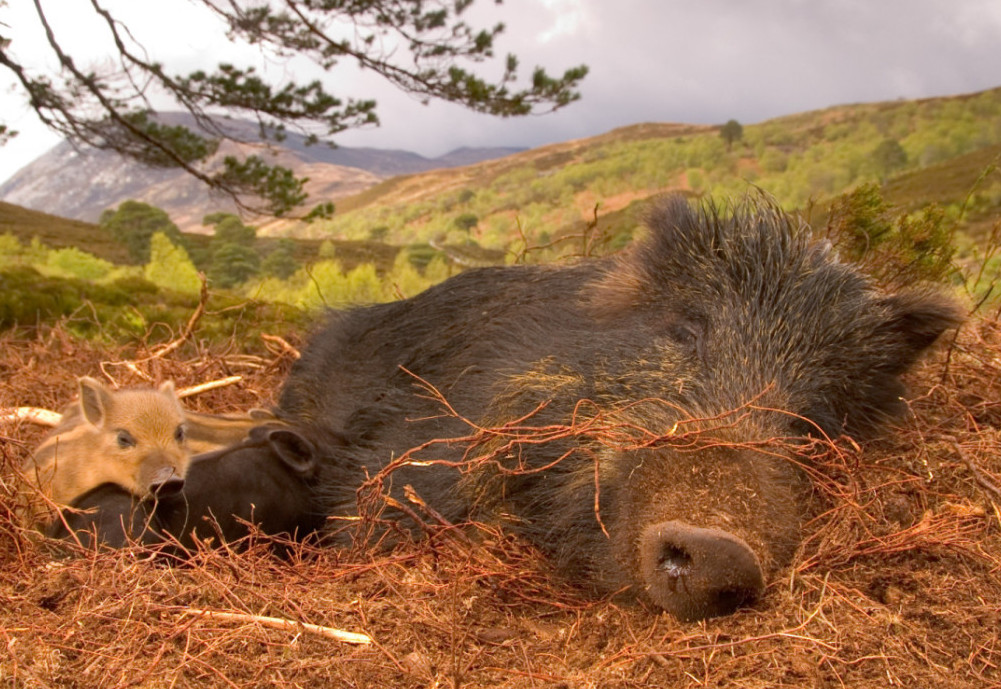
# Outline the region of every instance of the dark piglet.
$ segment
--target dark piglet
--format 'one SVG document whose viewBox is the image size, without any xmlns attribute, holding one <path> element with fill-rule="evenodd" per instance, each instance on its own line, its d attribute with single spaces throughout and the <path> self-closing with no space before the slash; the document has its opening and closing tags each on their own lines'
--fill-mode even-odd
<svg viewBox="0 0 1001 689">
<path fill-rule="evenodd" d="M 476 448 L 459 442 L 432 444 L 385 477 L 384 488 L 402 502 L 407 484 L 446 518 L 502 521 L 546 550 L 569 578 L 599 591 L 630 590 L 686 621 L 727 614 L 760 598 L 769 577 L 788 562 L 798 543 L 806 483 L 787 454 L 790 441 L 810 435 L 869 437 L 902 408 L 900 375 L 944 332 L 962 319 L 958 304 L 932 289 L 920 288 L 884 293 L 776 207 L 753 199 L 725 212 L 707 204 L 696 208 L 675 197 L 655 204 L 648 217 L 649 232 L 619 256 L 562 267 L 518 266 L 468 270 L 408 300 L 330 314 L 328 323 L 311 338 L 280 396 L 278 416 L 295 426 L 343 434 L 355 464 L 328 471 L 316 486 L 327 515 L 356 514 L 355 489 L 406 452 L 436 439 L 459 439 L 474 430 L 511 424 L 541 429 L 533 438 L 488 433 Z M 634 434 L 616 441 L 592 432 L 545 435 L 543 429 L 602 420 Z M 448 414 L 425 386 L 432 385 L 455 410 Z M 480 457 L 463 471 L 435 459 L 458 464 Z"/>
<path fill-rule="evenodd" d="M 92 549 L 99 544 L 114 548 L 123 548 L 133 543 L 151 545 L 161 540 L 156 520 L 153 514 L 153 501 L 138 498 L 118 484 L 103 483 L 80 496 L 49 525 L 47 532 L 50 537 L 77 541 L 85 548 Z"/>
<path fill-rule="evenodd" d="M 193 457 L 183 491 L 138 499 L 115 484 L 103 484 L 77 499 L 53 526 L 49 535 L 70 540 L 74 532 L 84 546 L 92 547 L 95 541 L 111 547 L 123 547 L 130 543 L 149 545 L 170 541 L 189 551 L 196 547 L 195 540 L 218 543 L 219 537 L 228 542 L 238 541 L 251 533 L 247 523 L 251 523 L 263 534 L 300 538 L 321 528 L 325 519 L 313 506 L 312 484 L 319 469 L 313 443 L 291 429 L 260 427 L 252 430 L 247 440 L 231 447 Z"/>
</svg>

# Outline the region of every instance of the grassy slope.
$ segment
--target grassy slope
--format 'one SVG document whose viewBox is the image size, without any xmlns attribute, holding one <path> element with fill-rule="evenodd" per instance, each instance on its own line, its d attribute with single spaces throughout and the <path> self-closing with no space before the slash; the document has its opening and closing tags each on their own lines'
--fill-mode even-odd
<svg viewBox="0 0 1001 689">
<path fill-rule="evenodd" d="M 308 226 L 277 223 L 267 231 L 313 237 L 366 238 L 373 228 L 386 227 L 389 241 L 404 243 L 444 236 L 459 242 L 465 237 L 453 224 L 461 214 L 475 214 L 480 222 L 470 236 L 484 247 L 506 247 L 523 232 L 533 240 L 573 231 L 592 218 L 596 204 L 600 215 L 618 212 L 638 200 L 670 190 L 727 195 L 744 192 L 750 182 L 770 192 L 787 208 L 800 208 L 815 200 L 829 198 L 864 182 L 888 180 L 887 197 L 909 208 L 925 203 L 960 204 L 1001 148 L 1001 88 L 981 93 L 947 98 L 843 106 L 789 116 L 745 127 L 743 140 L 727 151 L 715 128 L 643 124 L 619 129 L 597 137 L 561 143 L 472 166 L 395 178 L 339 203 L 335 218 Z M 872 153 L 887 138 L 900 142 L 909 160 L 903 168 L 887 172 L 879 167 Z M 1001 205 L 995 198 L 989 204 L 995 218 Z"/>
<path fill-rule="evenodd" d="M 978 203 L 978 198 L 986 190 L 997 187 L 1000 177 L 996 168 L 1001 162 L 1001 143 L 947 160 L 922 169 L 902 174 L 888 181 L 884 186 L 884 196 L 888 202 L 908 210 L 916 210 L 930 203 L 944 205 L 958 205 L 966 207 L 967 233 L 975 240 L 982 240 L 990 230 L 991 226 L 1001 218 L 1001 204 L 988 191 L 986 200 Z"/>
<path fill-rule="evenodd" d="M 114 263 L 125 263 L 129 261 L 128 253 L 125 247 L 112 241 L 109 236 L 93 224 L 59 217 L 0 201 L 0 234 L 11 234 L 26 243 L 35 237 L 50 248 L 79 247 L 99 257 Z"/>
<path fill-rule="evenodd" d="M 743 140 L 727 151 L 715 128 L 669 124 L 637 124 L 591 138 L 563 142 L 466 167 L 395 177 L 339 203 L 335 218 L 305 226 L 279 220 L 261 227 L 260 252 L 266 255 L 275 236 L 290 235 L 297 238 L 299 262 L 315 261 L 321 240 L 334 238 L 338 257 L 347 269 L 371 261 L 381 273 L 390 266 L 397 248 L 369 240 L 376 232 L 393 246 L 432 240 L 456 246 L 472 241 L 488 249 L 511 249 L 523 232 L 531 244 L 544 244 L 556 237 L 581 234 L 597 214 L 599 234 L 610 235 L 619 243 L 635 228 L 645 198 L 670 190 L 698 195 L 743 193 L 750 182 L 770 192 L 786 207 L 800 207 L 832 197 L 860 183 L 884 176 L 874 167 L 872 151 L 886 137 L 900 141 L 910 162 L 885 180 L 884 194 L 889 202 L 911 211 L 931 202 L 953 207 L 955 215 L 980 179 L 979 190 L 963 217 L 974 240 L 982 238 L 1001 215 L 1001 182 L 989 166 L 1001 156 L 1001 88 L 978 94 L 927 100 L 841 106 L 781 118 L 745 127 Z M 51 247 L 77 246 L 113 262 L 125 261 L 124 252 L 91 224 L 65 220 L 0 203 L 0 233 L 10 232 L 25 240 L 35 235 Z M 474 214 L 480 222 L 469 234 L 457 228 L 454 220 L 464 214 Z M 205 247 L 208 237 L 190 234 L 189 247 Z M 481 259 L 499 260 L 496 253 Z"/>
</svg>

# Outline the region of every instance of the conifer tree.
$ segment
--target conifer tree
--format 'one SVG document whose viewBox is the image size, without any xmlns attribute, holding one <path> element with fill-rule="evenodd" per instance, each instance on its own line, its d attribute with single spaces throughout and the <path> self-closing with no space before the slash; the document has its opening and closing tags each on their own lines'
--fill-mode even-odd
<svg viewBox="0 0 1001 689">
<path fill-rule="evenodd" d="M 726 143 L 727 151 L 730 151 L 734 142 L 741 140 L 743 135 L 743 127 L 738 121 L 731 119 L 720 129 L 720 134 Z"/>
<path fill-rule="evenodd" d="M 274 249 L 264 258 L 261 264 L 261 270 L 266 275 L 276 277 L 283 280 L 293 275 L 299 267 L 294 255 L 295 249 L 295 244 L 293 240 L 286 238 L 281 238 Z"/>
<path fill-rule="evenodd" d="M 116 210 L 106 209 L 99 218 L 99 225 L 109 231 L 113 239 L 126 247 L 133 262 L 137 264 L 144 264 L 149 260 L 151 237 L 158 232 L 163 234 L 174 243 L 180 244 L 183 239 L 180 231 L 165 211 L 149 204 L 133 200 L 127 200 L 120 204 Z"/>
<path fill-rule="evenodd" d="M 114 11 L 95 1 L 89 4 L 103 30 L 87 37 L 91 45 L 103 40 L 112 58 L 93 68 L 71 50 L 70 36 L 58 34 L 50 19 L 63 8 L 54 0 L 33 0 L 35 26 L 17 26 L 0 0 L 0 66 L 11 74 L 29 106 L 48 127 L 76 143 L 118 152 L 152 166 L 181 168 L 215 190 L 229 195 L 242 207 L 278 215 L 290 214 L 306 200 L 303 182 L 287 168 L 269 163 L 259 155 L 226 155 L 215 169 L 199 164 L 217 151 L 221 141 L 236 137 L 216 115 L 223 114 L 257 121 L 261 139 L 280 142 L 290 129 L 306 135 L 309 143 L 325 140 L 349 128 L 378 124 L 374 100 L 345 98 L 330 92 L 320 79 L 303 83 L 284 76 L 276 80 L 251 66 L 225 63 L 183 74 L 151 57 L 152 52 Z M 577 65 L 554 77 L 536 66 L 527 85 L 518 89 L 518 58 L 508 54 L 498 79 L 481 77 L 476 66 L 494 57 L 494 42 L 504 25 L 481 28 L 466 22 L 467 11 L 477 0 L 286 0 L 282 2 L 191 0 L 226 25 L 218 39 L 255 47 L 271 64 L 304 57 L 328 72 L 345 63 L 353 63 L 423 101 L 436 99 L 457 103 L 475 111 L 506 117 L 556 110 L 580 98 L 577 88 L 588 68 Z M 44 45 L 58 69 L 54 74 L 32 69 L 20 48 L 21 36 L 35 36 L 36 27 L 45 36 Z M 196 120 L 196 129 L 165 123 L 152 108 L 153 101 L 168 104 L 160 109 L 188 111 Z M 149 4 L 149 11 L 167 14 L 176 0 Z M 7 125 L 0 123 L 0 144 L 12 134 Z"/>
</svg>

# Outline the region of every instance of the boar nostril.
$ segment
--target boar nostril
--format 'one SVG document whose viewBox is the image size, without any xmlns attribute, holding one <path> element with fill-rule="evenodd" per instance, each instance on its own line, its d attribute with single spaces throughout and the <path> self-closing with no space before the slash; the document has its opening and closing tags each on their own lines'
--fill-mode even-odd
<svg viewBox="0 0 1001 689">
<path fill-rule="evenodd" d="M 669 521 L 649 526 L 643 531 L 639 543 L 639 563 L 647 594 L 652 601 L 683 621 L 691 621 L 729 614 L 755 601 L 764 590 L 764 576 L 758 557 L 742 539 L 731 533 L 715 528 L 699 528 L 681 522 Z"/>
<path fill-rule="evenodd" d="M 687 551 L 677 545 L 665 543 L 656 567 L 670 576 L 675 577 L 680 577 L 686 574 L 692 562 L 692 557 Z"/>
</svg>

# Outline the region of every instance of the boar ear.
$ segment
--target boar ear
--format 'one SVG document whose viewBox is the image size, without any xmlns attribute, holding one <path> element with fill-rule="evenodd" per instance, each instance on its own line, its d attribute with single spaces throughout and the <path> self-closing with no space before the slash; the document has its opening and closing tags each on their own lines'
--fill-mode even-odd
<svg viewBox="0 0 1001 689">
<path fill-rule="evenodd" d="M 81 377 L 79 381 L 80 404 L 83 415 L 87 422 L 98 427 L 102 426 L 109 412 L 112 402 L 112 395 L 105 386 L 97 380 L 89 377 Z"/>
<path fill-rule="evenodd" d="M 888 317 L 881 328 L 889 341 L 894 344 L 890 357 L 894 374 L 901 373 L 909 368 L 926 349 L 932 345 L 945 330 L 958 326 L 964 319 L 964 312 L 956 301 L 944 295 L 932 292 L 914 291 L 895 294 L 879 300 L 887 311 Z"/>
<path fill-rule="evenodd" d="M 267 435 L 268 441 L 274 451 L 278 456 L 290 469 L 300 474 L 308 474 L 314 467 L 316 462 L 315 451 L 312 443 L 299 433 L 290 429 L 279 428 L 270 430 Z"/>
</svg>

